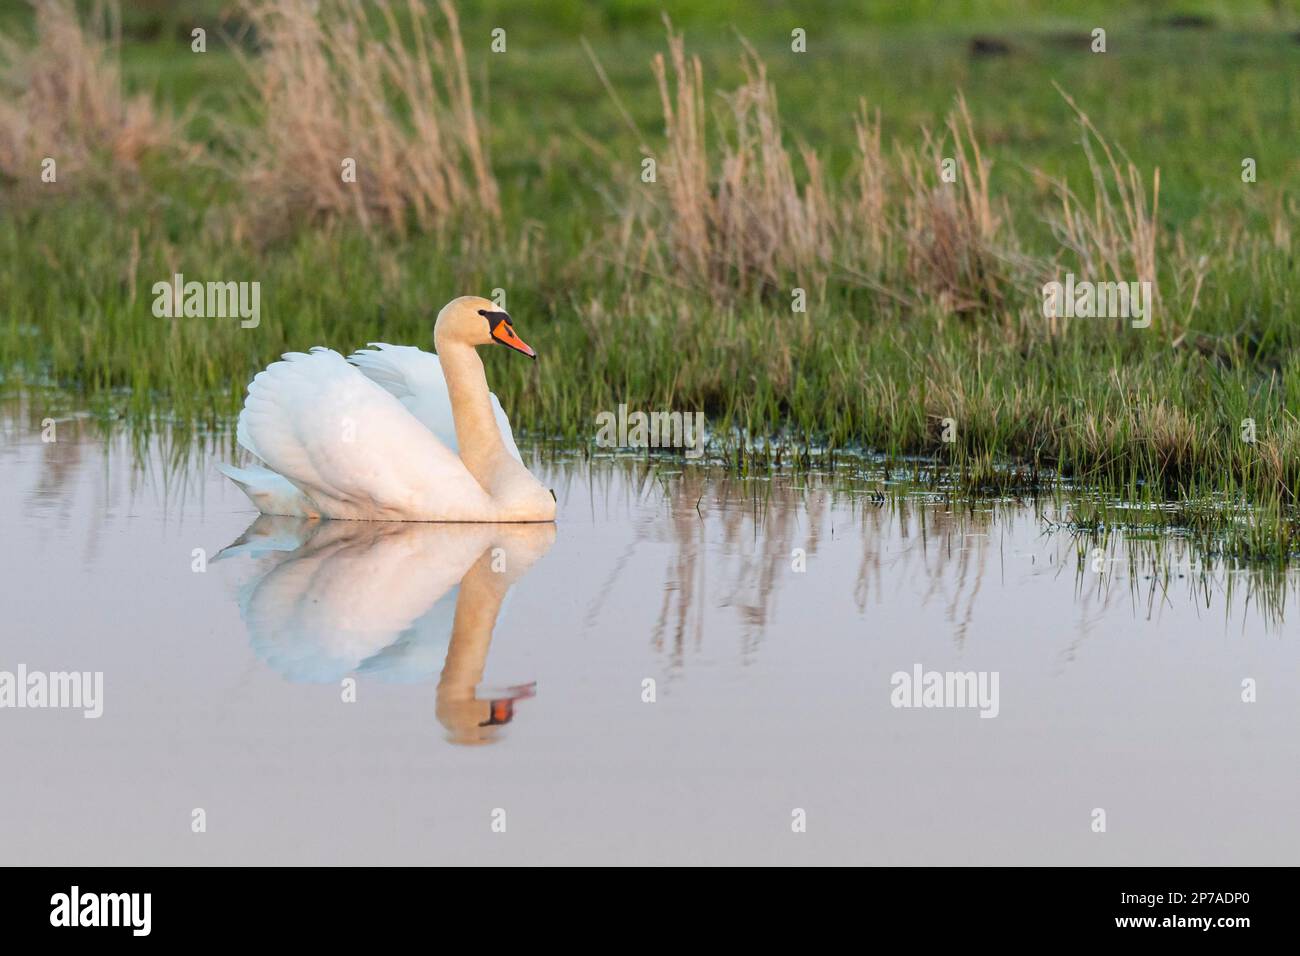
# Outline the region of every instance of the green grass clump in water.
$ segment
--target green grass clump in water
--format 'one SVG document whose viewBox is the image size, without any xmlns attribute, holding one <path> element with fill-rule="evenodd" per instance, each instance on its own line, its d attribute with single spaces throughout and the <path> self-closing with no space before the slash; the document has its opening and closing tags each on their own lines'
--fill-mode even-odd
<svg viewBox="0 0 1300 956">
<path fill-rule="evenodd" d="M 70 189 L 35 202 L 0 190 L 0 372 L 9 386 L 54 385 L 111 415 L 225 427 L 238 409 L 248 378 L 282 352 L 322 343 L 345 351 L 378 340 L 430 346 L 433 315 L 451 295 L 504 288 L 521 332 L 542 355 L 536 366 L 501 351 L 485 355 L 493 388 L 528 433 L 569 442 L 592 440 L 597 412 L 616 408 L 704 410 L 721 452 L 740 470 L 817 460 L 860 447 L 953 468 L 966 491 L 996 494 L 1040 490 L 1058 476 L 1134 500 L 1247 502 L 1247 514 L 1225 506 L 1179 517 L 1191 534 L 1219 535 L 1244 557 L 1295 552 L 1295 494 L 1300 485 L 1300 325 L 1297 262 L 1288 224 L 1300 179 L 1292 154 L 1300 116 L 1293 23 L 1267 6 L 1186 5 L 1214 18 L 1209 30 L 1166 30 L 1102 2 L 1086 16 L 1010 1 L 934 28 L 903 6 L 883 5 L 866 21 L 828 4 L 760 19 L 719 5 L 665 4 L 701 59 L 710 90 L 741 82 L 733 24 L 755 44 L 779 93 L 787 138 L 812 143 L 832 178 L 849 176 L 854 155 L 852 119 L 860 96 L 881 110 L 885 142 L 916 143 L 919 125 L 936 127 L 961 89 L 1022 245 L 1050 256 L 1052 197 L 1027 169 L 1086 184 L 1088 171 L 1071 114 L 1048 80 L 1056 79 L 1144 172 L 1160 166 L 1161 292 L 1178 310 L 1147 330 L 1079 320 L 1058 335 L 1044 334 L 1033 287 L 1015 287 L 1003 308 L 953 316 L 936 303 L 900 304 L 838 271 L 811 293 L 809 313 L 793 313 L 784 289 L 728 297 L 681 285 L 669 267 L 631 276 L 615 263 L 607 240 L 637 183 L 642 152 L 578 42 L 586 34 L 635 124 L 648 135 L 663 125 L 649 61 L 664 45 L 657 5 L 613 4 L 598 16 L 584 7 L 463 9 L 467 45 L 501 192 L 504 219 L 492 248 L 467 254 L 452 237 L 392 239 L 345 223 L 287 225 L 272 241 L 230 234 L 241 199 L 228 143 L 216 137 L 222 122 L 241 122 L 245 76 L 214 29 L 205 55 L 190 54 L 186 32 L 131 7 L 124 20 L 127 81 L 188 112 L 190 135 L 216 163 L 149 163 L 112 193 Z M 195 278 L 261 282 L 263 324 L 243 330 L 236 319 L 155 319 L 150 286 L 176 272 Z M 1065 39 L 1089 28 L 1105 13 L 1111 50 L 1097 57 Z M 1179 245 L 1207 255 L 1201 288 L 1173 267 Z M 972 34 L 997 35 L 1013 50 L 1007 57 L 972 57 Z M 485 38 L 501 22 L 509 29 L 510 53 L 489 58 Z M 809 54 L 790 55 L 789 29 L 808 30 Z M 1260 182 L 1240 182 L 1242 155 L 1258 160 Z M 1242 420 L 1255 420 L 1257 441 L 1242 441 Z M 0 3 L 0 24 L 22 23 Z M 219 5 L 194 5 L 215 23 Z"/>
</svg>

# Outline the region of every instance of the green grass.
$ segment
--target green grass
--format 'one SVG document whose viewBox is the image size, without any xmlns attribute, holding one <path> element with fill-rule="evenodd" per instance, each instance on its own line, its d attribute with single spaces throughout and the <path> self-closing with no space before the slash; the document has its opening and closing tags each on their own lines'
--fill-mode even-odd
<svg viewBox="0 0 1300 956">
<path fill-rule="evenodd" d="M 292 228 L 270 243 L 233 241 L 227 228 L 239 186 L 219 165 L 154 161 L 114 192 L 73 188 L 37 201 L 0 188 L 0 378 L 11 389 L 51 388 L 107 415 L 224 428 L 238 410 L 248 378 L 282 352 L 321 343 L 346 351 L 377 339 L 431 347 L 432 317 L 452 295 L 504 288 L 519 330 L 542 356 L 535 366 L 503 351 L 486 356 L 490 380 L 515 420 L 533 437 L 590 442 L 597 411 L 617 407 L 704 409 L 721 454 L 734 463 L 810 461 L 857 448 L 960 467 L 967 489 L 990 492 L 1043 487 L 1055 477 L 1148 500 L 1249 502 L 1253 531 L 1240 553 L 1284 555 L 1296 552 L 1295 493 L 1300 487 L 1300 269 L 1292 236 L 1271 236 L 1278 223 L 1299 222 L 1300 21 L 1293 4 L 1166 3 L 1135 15 L 1127 4 L 1018 2 L 842 5 L 620 2 L 596 11 L 581 3 L 478 3 L 461 16 L 504 209 L 499 242 L 470 256 L 453 240 L 367 236 L 351 225 Z M 637 184 L 641 151 L 580 45 L 587 37 L 644 137 L 661 142 L 663 122 L 648 61 L 665 46 L 660 9 L 667 8 L 702 61 L 709 90 L 740 83 L 738 33 L 755 43 L 778 93 L 788 140 L 813 144 L 837 178 L 853 159 L 852 116 L 860 96 L 881 110 L 886 144 L 915 145 L 920 127 L 938 128 L 957 91 L 964 92 L 993 172 L 994 193 L 1007 198 L 1020 241 L 1035 251 L 1050 246 L 1050 197 L 1033 183 L 1032 168 L 1084 185 L 1088 169 L 1060 83 L 1147 176 L 1159 165 L 1164 263 L 1180 242 L 1212 260 L 1196 309 L 1146 330 L 1078 321 L 1061 337 L 1041 335 L 1013 315 L 1033 306 L 1038 290 L 1026 286 L 1003 314 L 946 316 L 940 308 L 901 308 L 836 275 L 806 314 L 793 314 L 782 296 L 721 297 L 653 276 L 631 282 L 610 263 L 604 242 Z M 217 135 L 222 122 L 246 121 L 244 73 L 215 31 L 201 56 L 185 43 L 190 14 L 214 27 L 225 3 L 131 4 L 124 17 L 123 65 L 129 87 L 149 90 L 187 118 L 187 134 L 227 167 L 239 159 Z M 195 277 L 261 281 L 263 324 L 246 331 L 235 320 L 154 318 L 150 286 L 177 271 Z M 1110 51 L 1101 57 L 1059 37 L 1106 26 Z M 972 57 L 973 34 L 1003 38 L 1011 56 Z M 1172 29 L 1158 21 L 1196 11 L 1215 18 L 1211 29 Z M 1220 508 L 1221 523 L 1189 511 L 1184 524 L 1226 534 L 1237 513 Z M 0 3 L 0 28 L 21 33 L 27 21 L 13 3 Z M 489 30 L 508 29 L 508 54 L 486 53 Z M 809 53 L 790 53 L 789 30 L 808 29 Z M 1242 156 L 1259 161 L 1259 183 L 1240 182 Z M 1257 421 L 1258 443 L 1240 440 L 1241 419 Z M 942 442 L 940 419 L 956 419 L 956 442 Z M 1180 277 L 1161 273 L 1161 289 L 1175 289 Z"/>
</svg>

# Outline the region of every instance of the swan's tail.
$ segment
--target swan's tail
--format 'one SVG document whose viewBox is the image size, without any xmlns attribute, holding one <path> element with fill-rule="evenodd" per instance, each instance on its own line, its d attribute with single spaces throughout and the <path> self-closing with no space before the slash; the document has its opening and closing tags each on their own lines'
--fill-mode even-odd
<svg viewBox="0 0 1300 956">
<path fill-rule="evenodd" d="M 320 518 L 320 510 L 297 486 L 276 472 L 260 467 L 241 468 L 218 462 L 217 468 L 243 490 L 253 504 L 264 514 L 312 518 Z"/>
</svg>

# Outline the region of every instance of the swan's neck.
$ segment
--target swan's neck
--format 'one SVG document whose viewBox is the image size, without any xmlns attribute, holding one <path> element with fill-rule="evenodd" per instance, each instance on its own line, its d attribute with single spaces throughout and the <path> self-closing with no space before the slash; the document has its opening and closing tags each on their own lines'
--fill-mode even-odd
<svg viewBox="0 0 1300 956">
<path fill-rule="evenodd" d="M 474 348 L 464 343 L 435 341 L 435 345 L 447 384 L 460 456 L 466 467 L 479 483 L 487 488 L 496 460 L 506 452 L 492 407 L 483 365 Z"/>
</svg>

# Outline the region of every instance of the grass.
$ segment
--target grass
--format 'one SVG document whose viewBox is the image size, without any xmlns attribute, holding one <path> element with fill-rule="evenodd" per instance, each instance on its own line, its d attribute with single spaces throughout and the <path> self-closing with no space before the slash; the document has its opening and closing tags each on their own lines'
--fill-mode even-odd
<svg viewBox="0 0 1300 956">
<path fill-rule="evenodd" d="M 1295 554 L 1295 495 L 1300 484 L 1300 312 L 1295 237 L 1300 178 L 1293 133 L 1300 125 L 1300 17 L 1293 5 L 1181 3 L 1134 15 L 1125 4 L 1092 2 L 1071 13 L 1037 2 L 937 3 L 924 19 L 899 3 L 850 16 L 831 3 L 772 8 L 761 16 L 724 4 L 476 4 L 455 14 L 439 6 L 366 15 L 348 0 L 341 19 L 289 29 L 296 4 L 133 3 L 104 43 L 83 29 L 71 90 L 98 91 L 100 107 L 39 81 L 71 42 L 18 4 L 0 3 L 8 109 L 0 123 L 0 374 L 8 388 L 65 395 L 108 416 L 228 428 L 250 375 L 284 351 L 319 343 L 346 350 L 375 339 L 431 346 L 432 317 L 451 295 L 502 289 L 520 330 L 543 357 L 536 366 L 488 354 L 489 376 L 516 421 L 536 438 L 590 442 L 597 412 L 618 406 L 705 410 L 720 455 L 740 468 L 831 459 L 856 449 L 957 468 L 972 492 L 1042 489 L 1057 478 L 1138 500 L 1188 502 L 1205 530 L 1252 526 L 1241 553 Z M 1042 318 L 1040 284 L 1067 271 L 1098 278 L 1153 279 L 1161 297 L 1155 325 Z M 150 286 L 180 271 L 190 279 L 259 280 L 264 322 L 247 331 L 235 320 L 154 318 Z M 66 154 L 57 189 L 42 189 L 36 155 Z M 341 154 L 358 158 L 358 189 L 344 190 L 335 172 Z M 1106 24 L 1110 51 L 1092 55 L 1085 38 L 1096 23 Z M 1163 25 L 1182 12 L 1211 17 L 1205 30 Z M 208 28 L 208 53 L 190 52 L 190 24 Z M 1007 55 L 973 53 L 974 36 L 997 38 Z M 507 53 L 488 53 L 491 29 L 507 28 Z M 808 30 L 809 53 L 790 53 L 793 27 Z M 1258 182 L 1241 182 L 1244 156 L 1257 160 Z M 952 184 L 939 175 L 945 156 L 962 172 Z M 657 182 L 641 181 L 646 157 L 657 160 Z M 792 310 L 793 289 L 805 290 L 807 311 Z M 1242 441 L 1243 419 L 1254 420 L 1257 441 Z M 121 129 L 149 131 L 112 145 Z"/>
</svg>

